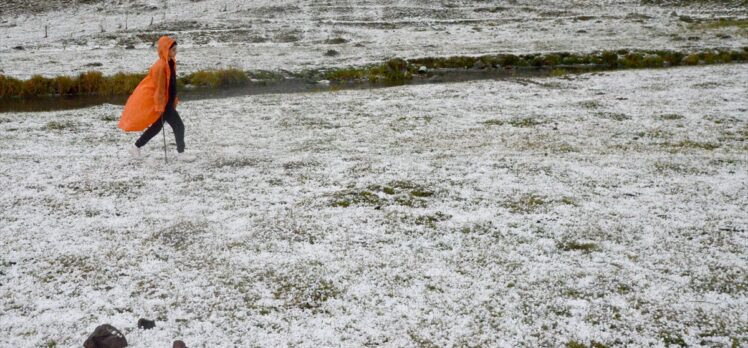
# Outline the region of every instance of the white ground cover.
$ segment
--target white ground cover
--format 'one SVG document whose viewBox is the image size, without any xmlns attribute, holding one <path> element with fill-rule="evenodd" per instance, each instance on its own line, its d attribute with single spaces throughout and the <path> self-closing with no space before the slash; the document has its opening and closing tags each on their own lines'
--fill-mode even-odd
<svg viewBox="0 0 748 348">
<path fill-rule="evenodd" d="M 445 1 L 399 0 L 347 0 L 343 1 L 293 0 L 268 0 L 248 1 L 226 0 L 193 0 L 79 1 L 47 1 L 50 11 L 37 13 L 17 10 L 13 4 L 0 4 L 0 73 L 24 79 L 36 74 L 51 76 L 97 70 L 109 75 L 118 72 L 142 72 L 147 70 L 157 57 L 151 42 L 164 34 L 173 35 L 180 43 L 180 74 L 202 69 L 236 68 L 298 71 L 310 69 L 379 63 L 386 58 L 399 57 L 404 58 L 507 53 L 527 53 L 568 51 L 585 52 L 628 48 L 694 50 L 703 48 L 748 46 L 748 30 L 734 26 L 715 28 L 697 25 L 694 21 L 724 18 L 748 19 L 748 8 L 729 2 L 707 2 L 688 7 L 655 5 L 642 5 L 640 0 L 601 1 L 597 0 L 560 1 L 528 0 L 494 2 L 481 0 Z M 327 50 L 336 50 L 338 55 L 326 56 Z M 125 49 L 131 43 L 135 49 Z"/>
<path fill-rule="evenodd" d="M 748 233 L 748 124 L 745 65 L 612 72 L 546 79 L 521 79 L 290 95 L 264 95 L 182 103 L 179 110 L 186 123 L 188 150 L 198 155 L 197 161 L 163 163 L 161 135 L 148 144 L 145 161 L 132 161 L 124 150 L 138 135 L 115 129 L 121 106 L 109 105 L 68 112 L 0 114 L 0 347 L 78 346 L 97 325 L 108 322 L 124 331 L 132 347 L 166 347 L 177 337 L 196 347 L 359 346 L 559 346 L 571 341 L 637 346 L 684 342 L 690 345 L 748 343 Z M 157 319 L 157 328 L 145 331 L 134 328 L 138 317 Z M 174 156 L 173 136 L 168 132 L 169 155 Z"/>
</svg>

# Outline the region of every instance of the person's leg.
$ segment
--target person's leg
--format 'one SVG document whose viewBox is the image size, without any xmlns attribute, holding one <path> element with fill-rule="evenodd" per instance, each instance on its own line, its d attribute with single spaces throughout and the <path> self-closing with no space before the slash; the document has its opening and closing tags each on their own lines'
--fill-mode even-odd
<svg viewBox="0 0 748 348">
<path fill-rule="evenodd" d="M 160 118 L 150 126 L 140 137 L 135 144 L 136 147 L 140 148 L 147 144 L 151 139 L 161 131 L 162 127 L 162 121 Z"/>
<path fill-rule="evenodd" d="M 172 127 L 175 137 L 176 144 L 178 153 L 182 153 L 185 149 L 184 134 L 185 132 L 184 125 L 178 113 L 175 109 L 167 110 L 167 116 L 165 119 L 168 124 Z"/>
</svg>

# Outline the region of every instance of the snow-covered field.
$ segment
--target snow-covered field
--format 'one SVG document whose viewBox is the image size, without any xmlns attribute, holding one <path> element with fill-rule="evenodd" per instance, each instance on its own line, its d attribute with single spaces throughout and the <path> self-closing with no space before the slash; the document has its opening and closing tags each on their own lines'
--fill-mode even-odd
<svg viewBox="0 0 748 348">
<path fill-rule="evenodd" d="M 588 345 L 592 340 L 611 346 L 662 346 L 681 343 L 696 346 L 748 345 L 748 109 L 745 65 L 612 72 L 546 79 L 520 79 L 292 95 L 267 95 L 183 103 L 179 108 L 187 127 L 188 150 L 198 154 L 197 161 L 163 164 L 160 135 L 148 145 L 144 162 L 130 160 L 124 150 L 136 137 L 115 129 L 120 107 L 111 105 L 72 111 L 0 116 L 0 347 L 79 346 L 96 325 L 108 322 L 124 331 L 132 347 L 168 347 L 173 339 L 182 338 L 192 347 L 450 346 L 561 346 L 573 340 Z M 134 328 L 138 317 L 157 319 L 157 328 L 145 331 Z M 167 132 L 172 156 L 173 136 Z"/>
<path fill-rule="evenodd" d="M 254 70 L 259 69 L 296 71 L 380 62 L 391 57 L 411 58 L 416 57 L 562 51 L 585 52 L 626 48 L 696 50 L 703 48 L 748 46 L 748 30 L 739 26 L 711 27 L 697 24 L 699 20 L 712 21 L 721 18 L 748 19 L 748 6 L 735 5 L 739 1 L 703 1 L 691 6 L 642 5 L 640 0 L 542 0 L 488 1 L 483 0 L 441 1 L 406 0 L 263 0 L 249 1 L 227 0 L 64 0 L 34 1 L 12 0 L 0 5 L 0 73 L 24 79 L 34 74 L 50 76 L 96 70 L 109 74 L 120 72 L 141 72 L 148 69 L 156 57 L 152 42 L 163 34 L 172 34 L 180 43 L 180 72 L 231 67 Z M 325 55 L 329 50 L 335 50 L 339 55 Z M 30 7 L 48 11 L 25 11 Z"/>
</svg>

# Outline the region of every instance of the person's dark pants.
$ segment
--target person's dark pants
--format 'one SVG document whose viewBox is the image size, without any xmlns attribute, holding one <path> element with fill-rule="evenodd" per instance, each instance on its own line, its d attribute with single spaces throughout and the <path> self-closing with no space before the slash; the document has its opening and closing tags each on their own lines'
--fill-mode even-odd
<svg viewBox="0 0 748 348">
<path fill-rule="evenodd" d="M 167 108 L 163 116 L 163 121 L 171 126 L 174 133 L 177 146 L 177 150 L 180 154 L 185 150 L 184 135 L 184 125 L 177 111 L 173 108 Z M 162 130 L 162 121 L 160 117 L 156 122 L 151 125 L 141 136 L 136 142 L 135 145 L 139 148 L 145 145 Z"/>
</svg>

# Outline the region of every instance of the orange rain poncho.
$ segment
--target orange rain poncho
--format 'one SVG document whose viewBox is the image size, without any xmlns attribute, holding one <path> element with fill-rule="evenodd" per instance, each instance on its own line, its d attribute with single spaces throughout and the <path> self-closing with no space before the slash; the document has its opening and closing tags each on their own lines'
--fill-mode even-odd
<svg viewBox="0 0 748 348">
<path fill-rule="evenodd" d="M 147 128 L 159 119 L 165 108 L 168 99 L 170 68 L 168 62 L 170 48 L 175 41 L 167 36 L 162 36 L 158 42 L 158 50 L 159 58 L 152 66 L 147 76 L 142 80 L 128 99 L 121 117 L 118 127 L 125 131 L 141 131 Z M 175 105 L 179 100 L 175 99 Z"/>
</svg>

